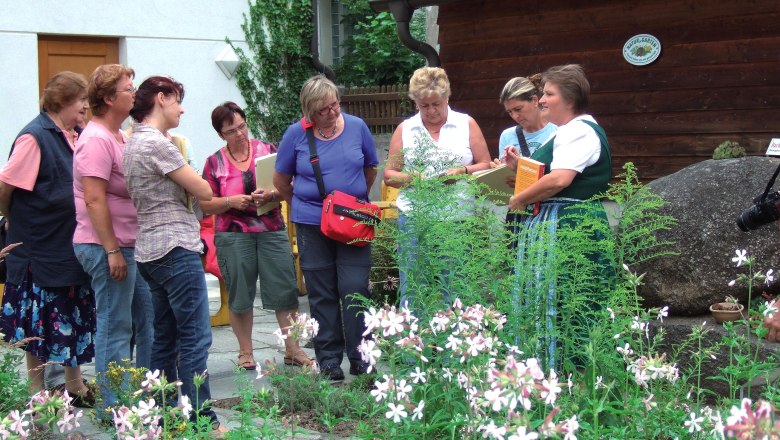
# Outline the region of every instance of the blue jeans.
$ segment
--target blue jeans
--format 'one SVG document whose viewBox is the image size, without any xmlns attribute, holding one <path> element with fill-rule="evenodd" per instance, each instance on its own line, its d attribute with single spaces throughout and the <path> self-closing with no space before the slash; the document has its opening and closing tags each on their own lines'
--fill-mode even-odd
<svg viewBox="0 0 780 440">
<path fill-rule="evenodd" d="M 216 423 L 216 415 L 208 406 L 204 407 L 204 402 L 211 398 L 208 376 L 206 375 L 204 383 L 197 390 L 193 382 L 194 374 L 206 374 L 208 354 L 212 341 L 207 288 L 200 255 L 177 246 L 163 257 L 155 261 L 138 263 L 139 271 L 149 284 L 154 310 L 154 340 L 151 361 L 151 368 L 160 370 L 169 381 L 179 380 L 182 382 L 181 393 L 189 397 L 195 410 L 191 419 L 196 420 L 198 415 L 209 417 Z"/>
<path fill-rule="evenodd" d="M 96 310 L 95 359 L 95 372 L 99 373 L 98 384 L 106 406 L 112 405 L 117 401 L 113 391 L 107 387 L 105 373 L 111 361 L 119 363 L 132 357 L 131 339 L 135 330 L 135 356 L 136 366 L 149 368 L 150 364 L 153 335 L 153 311 L 149 287 L 142 277 L 137 275 L 137 267 L 134 258 L 134 247 L 121 247 L 121 252 L 127 264 L 127 277 L 121 281 L 116 281 L 111 278 L 108 263 L 108 259 L 102 246 L 95 244 L 74 244 L 74 251 L 78 260 L 90 277 L 92 288 L 95 292 Z"/>
<path fill-rule="evenodd" d="M 399 306 L 408 308 L 419 317 L 423 316 L 423 302 L 416 291 L 426 283 L 432 265 L 438 273 L 437 281 L 441 287 L 441 293 L 443 301 L 442 307 L 446 309 L 451 303 L 451 283 L 452 279 L 450 267 L 455 267 L 456 261 L 435 251 L 436 246 L 435 239 L 431 240 L 426 233 L 418 230 L 410 221 L 409 216 L 399 212 L 397 224 L 400 234 L 397 242 L 398 248 L 399 290 Z M 439 262 L 431 264 L 434 259 Z"/>
</svg>

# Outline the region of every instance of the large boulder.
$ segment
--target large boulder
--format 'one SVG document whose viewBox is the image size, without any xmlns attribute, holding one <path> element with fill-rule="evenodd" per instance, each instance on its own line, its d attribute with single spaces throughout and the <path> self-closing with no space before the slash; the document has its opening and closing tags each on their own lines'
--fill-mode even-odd
<svg viewBox="0 0 780 440">
<path fill-rule="evenodd" d="M 766 157 L 746 157 L 737 159 L 707 160 L 687 167 L 674 174 L 658 179 L 648 184 L 649 189 L 660 195 L 668 202 L 661 213 L 674 216 L 679 222 L 670 230 L 659 233 L 658 239 L 673 242 L 672 249 L 676 254 L 653 259 L 636 268 L 640 272 L 647 272 L 640 293 L 648 307 L 668 305 L 673 315 L 694 315 L 708 313 L 710 304 L 722 301 L 729 294 L 746 304 L 749 291 L 744 283 L 729 287 L 728 283 L 741 273 L 746 273 L 746 267 L 736 267 L 732 260 L 737 249 L 746 249 L 755 262 L 754 270 L 764 272 L 770 268 L 780 268 L 780 231 L 777 224 L 773 223 L 745 233 L 736 226 L 735 220 L 740 213 L 753 204 L 753 199 L 764 190 L 780 160 Z M 763 285 L 754 286 L 754 295 L 760 295 L 763 289 L 769 292 L 777 289 L 777 282 L 769 286 Z"/>
</svg>

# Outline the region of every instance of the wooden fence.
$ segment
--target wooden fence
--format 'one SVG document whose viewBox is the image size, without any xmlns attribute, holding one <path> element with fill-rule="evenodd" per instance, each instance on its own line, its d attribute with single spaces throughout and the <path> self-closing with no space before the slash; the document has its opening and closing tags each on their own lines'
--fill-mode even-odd
<svg viewBox="0 0 780 440">
<path fill-rule="evenodd" d="M 341 98 L 341 106 L 345 112 L 359 117 L 365 121 L 373 134 L 392 133 L 396 126 L 415 111 L 412 101 L 407 97 L 408 85 L 393 85 L 388 86 L 353 87 L 345 90 Z"/>
</svg>

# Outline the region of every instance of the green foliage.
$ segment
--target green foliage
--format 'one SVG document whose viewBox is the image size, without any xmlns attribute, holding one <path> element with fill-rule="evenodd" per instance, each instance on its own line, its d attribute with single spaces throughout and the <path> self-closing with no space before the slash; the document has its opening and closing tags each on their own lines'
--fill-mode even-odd
<svg viewBox="0 0 780 440">
<path fill-rule="evenodd" d="M 393 85 L 406 83 L 415 69 L 425 65 L 425 59 L 419 54 L 405 47 L 398 38 L 395 20 L 389 12 L 373 12 L 365 0 L 348 0 L 343 2 L 345 8 L 348 12 L 344 20 L 346 24 L 354 23 L 354 33 L 344 43 L 345 53 L 340 62 L 334 69 L 341 83 L 347 86 Z M 416 39 L 424 41 L 426 28 L 426 13 L 424 9 L 416 9 L 410 24 L 411 35 Z"/>
<path fill-rule="evenodd" d="M 4 345 L 0 347 L 1 354 L 0 355 L 0 418 L 6 416 L 10 410 L 22 408 L 31 396 L 26 382 L 17 372 L 16 367 L 24 356 L 22 350 Z"/>
<path fill-rule="evenodd" d="M 719 160 L 722 159 L 726 159 L 744 157 L 746 153 L 746 151 L 738 142 L 734 141 L 730 141 L 726 140 L 720 144 L 714 150 L 713 155 L 713 159 Z"/>
<path fill-rule="evenodd" d="M 304 81 L 316 73 L 311 64 L 310 46 L 312 35 L 312 15 L 311 2 L 304 0 L 257 0 L 250 4 L 249 16 L 244 15 L 243 29 L 249 50 L 245 52 L 228 39 L 240 60 L 236 75 L 237 85 L 246 103 L 247 121 L 252 133 L 274 143 L 278 144 L 286 128 L 300 117 L 299 92 Z"/>
</svg>

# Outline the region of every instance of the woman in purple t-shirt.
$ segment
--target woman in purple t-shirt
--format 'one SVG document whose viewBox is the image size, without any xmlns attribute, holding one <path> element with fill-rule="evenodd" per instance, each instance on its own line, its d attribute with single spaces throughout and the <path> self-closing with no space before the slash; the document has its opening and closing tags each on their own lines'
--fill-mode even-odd
<svg viewBox="0 0 780 440">
<path fill-rule="evenodd" d="M 261 215 L 257 215 L 258 207 L 281 199 L 273 187 L 256 189 L 255 160 L 276 152 L 276 146 L 249 137 L 245 112 L 234 102 L 224 102 L 212 111 L 212 125 L 226 145 L 207 158 L 202 177 L 211 185 L 214 196 L 210 201 L 200 203 L 205 213 L 216 214 L 215 244 L 218 263 L 228 289 L 229 320 L 239 343 L 238 365 L 248 370 L 256 369 L 252 341 L 253 308 L 259 276 L 263 309 L 274 311 L 281 330 L 285 334 L 298 310 L 298 291 L 293 257 L 279 206 Z M 292 338 L 286 338 L 284 361 L 286 365 L 311 366 L 313 361 L 300 347 L 298 341 Z"/>
</svg>

